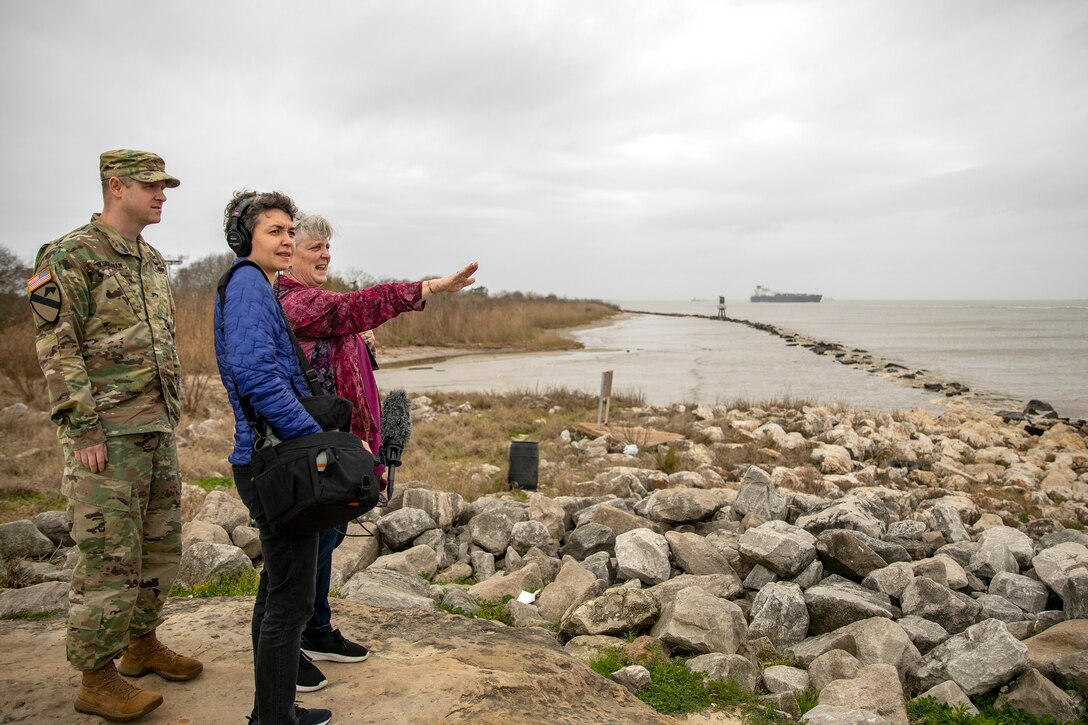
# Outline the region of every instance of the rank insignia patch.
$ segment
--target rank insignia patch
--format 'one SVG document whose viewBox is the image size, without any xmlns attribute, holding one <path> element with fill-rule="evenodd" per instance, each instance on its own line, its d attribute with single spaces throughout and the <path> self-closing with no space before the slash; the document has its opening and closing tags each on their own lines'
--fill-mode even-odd
<svg viewBox="0 0 1088 725">
<path fill-rule="evenodd" d="M 61 294 L 59 286 L 52 278 L 49 268 L 47 268 L 40 271 L 27 281 L 29 300 L 34 313 L 45 322 L 49 323 L 53 322 L 58 318 L 61 307 Z"/>
</svg>

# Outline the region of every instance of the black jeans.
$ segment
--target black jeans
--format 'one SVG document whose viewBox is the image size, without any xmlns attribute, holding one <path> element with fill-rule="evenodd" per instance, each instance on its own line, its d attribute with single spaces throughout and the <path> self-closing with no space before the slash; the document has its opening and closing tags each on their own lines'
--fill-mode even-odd
<svg viewBox="0 0 1088 725">
<path fill-rule="evenodd" d="M 251 716 L 258 725 L 296 725 L 294 707 L 301 634 L 313 611 L 318 540 L 318 533 L 298 536 L 270 532 L 264 522 L 248 466 L 235 466 L 233 470 L 237 490 L 258 523 L 264 564 L 254 607 L 251 629 L 254 659 L 255 693 L 254 708 Z"/>
</svg>

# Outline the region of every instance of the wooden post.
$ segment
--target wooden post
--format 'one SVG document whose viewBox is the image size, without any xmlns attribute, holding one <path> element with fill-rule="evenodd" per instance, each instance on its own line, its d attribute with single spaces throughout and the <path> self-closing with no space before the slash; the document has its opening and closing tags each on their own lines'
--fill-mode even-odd
<svg viewBox="0 0 1088 725">
<path fill-rule="evenodd" d="M 609 370 L 602 373 L 597 422 L 598 428 L 603 424 L 607 424 L 609 412 L 613 378 L 613 371 Z"/>
</svg>

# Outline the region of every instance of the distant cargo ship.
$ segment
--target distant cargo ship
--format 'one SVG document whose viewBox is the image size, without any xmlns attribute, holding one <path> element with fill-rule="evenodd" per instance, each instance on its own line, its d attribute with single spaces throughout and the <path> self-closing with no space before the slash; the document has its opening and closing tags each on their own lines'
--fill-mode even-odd
<svg viewBox="0 0 1088 725">
<path fill-rule="evenodd" d="M 755 292 L 750 298 L 750 302 L 783 302 L 787 303 L 808 302 L 820 302 L 823 296 L 818 294 L 796 293 L 779 293 L 762 286 L 757 286 Z"/>
</svg>

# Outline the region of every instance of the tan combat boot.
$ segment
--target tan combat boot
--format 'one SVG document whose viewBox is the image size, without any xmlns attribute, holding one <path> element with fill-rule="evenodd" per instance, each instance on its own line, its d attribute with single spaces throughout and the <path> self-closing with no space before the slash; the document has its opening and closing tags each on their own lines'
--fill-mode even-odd
<svg viewBox="0 0 1088 725">
<path fill-rule="evenodd" d="M 112 721 L 123 722 L 133 720 L 150 712 L 162 704 L 163 699 L 160 694 L 135 687 L 120 677 L 114 664 L 111 660 L 107 665 L 96 671 L 83 673 L 82 682 L 74 704 L 75 709 L 80 712 L 100 716 Z"/>
<path fill-rule="evenodd" d="M 179 655 L 157 640 L 155 629 L 142 636 L 132 638 L 129 646 L 122 657 L 118 669 L 121 674 L 131 677 L 140 677 L 150 672 L 154 672 L 164 679 L 175 681 L 183 681 L 193 679 L 202 672 L 203 666 L 199 660 Z"/>
</svg>

